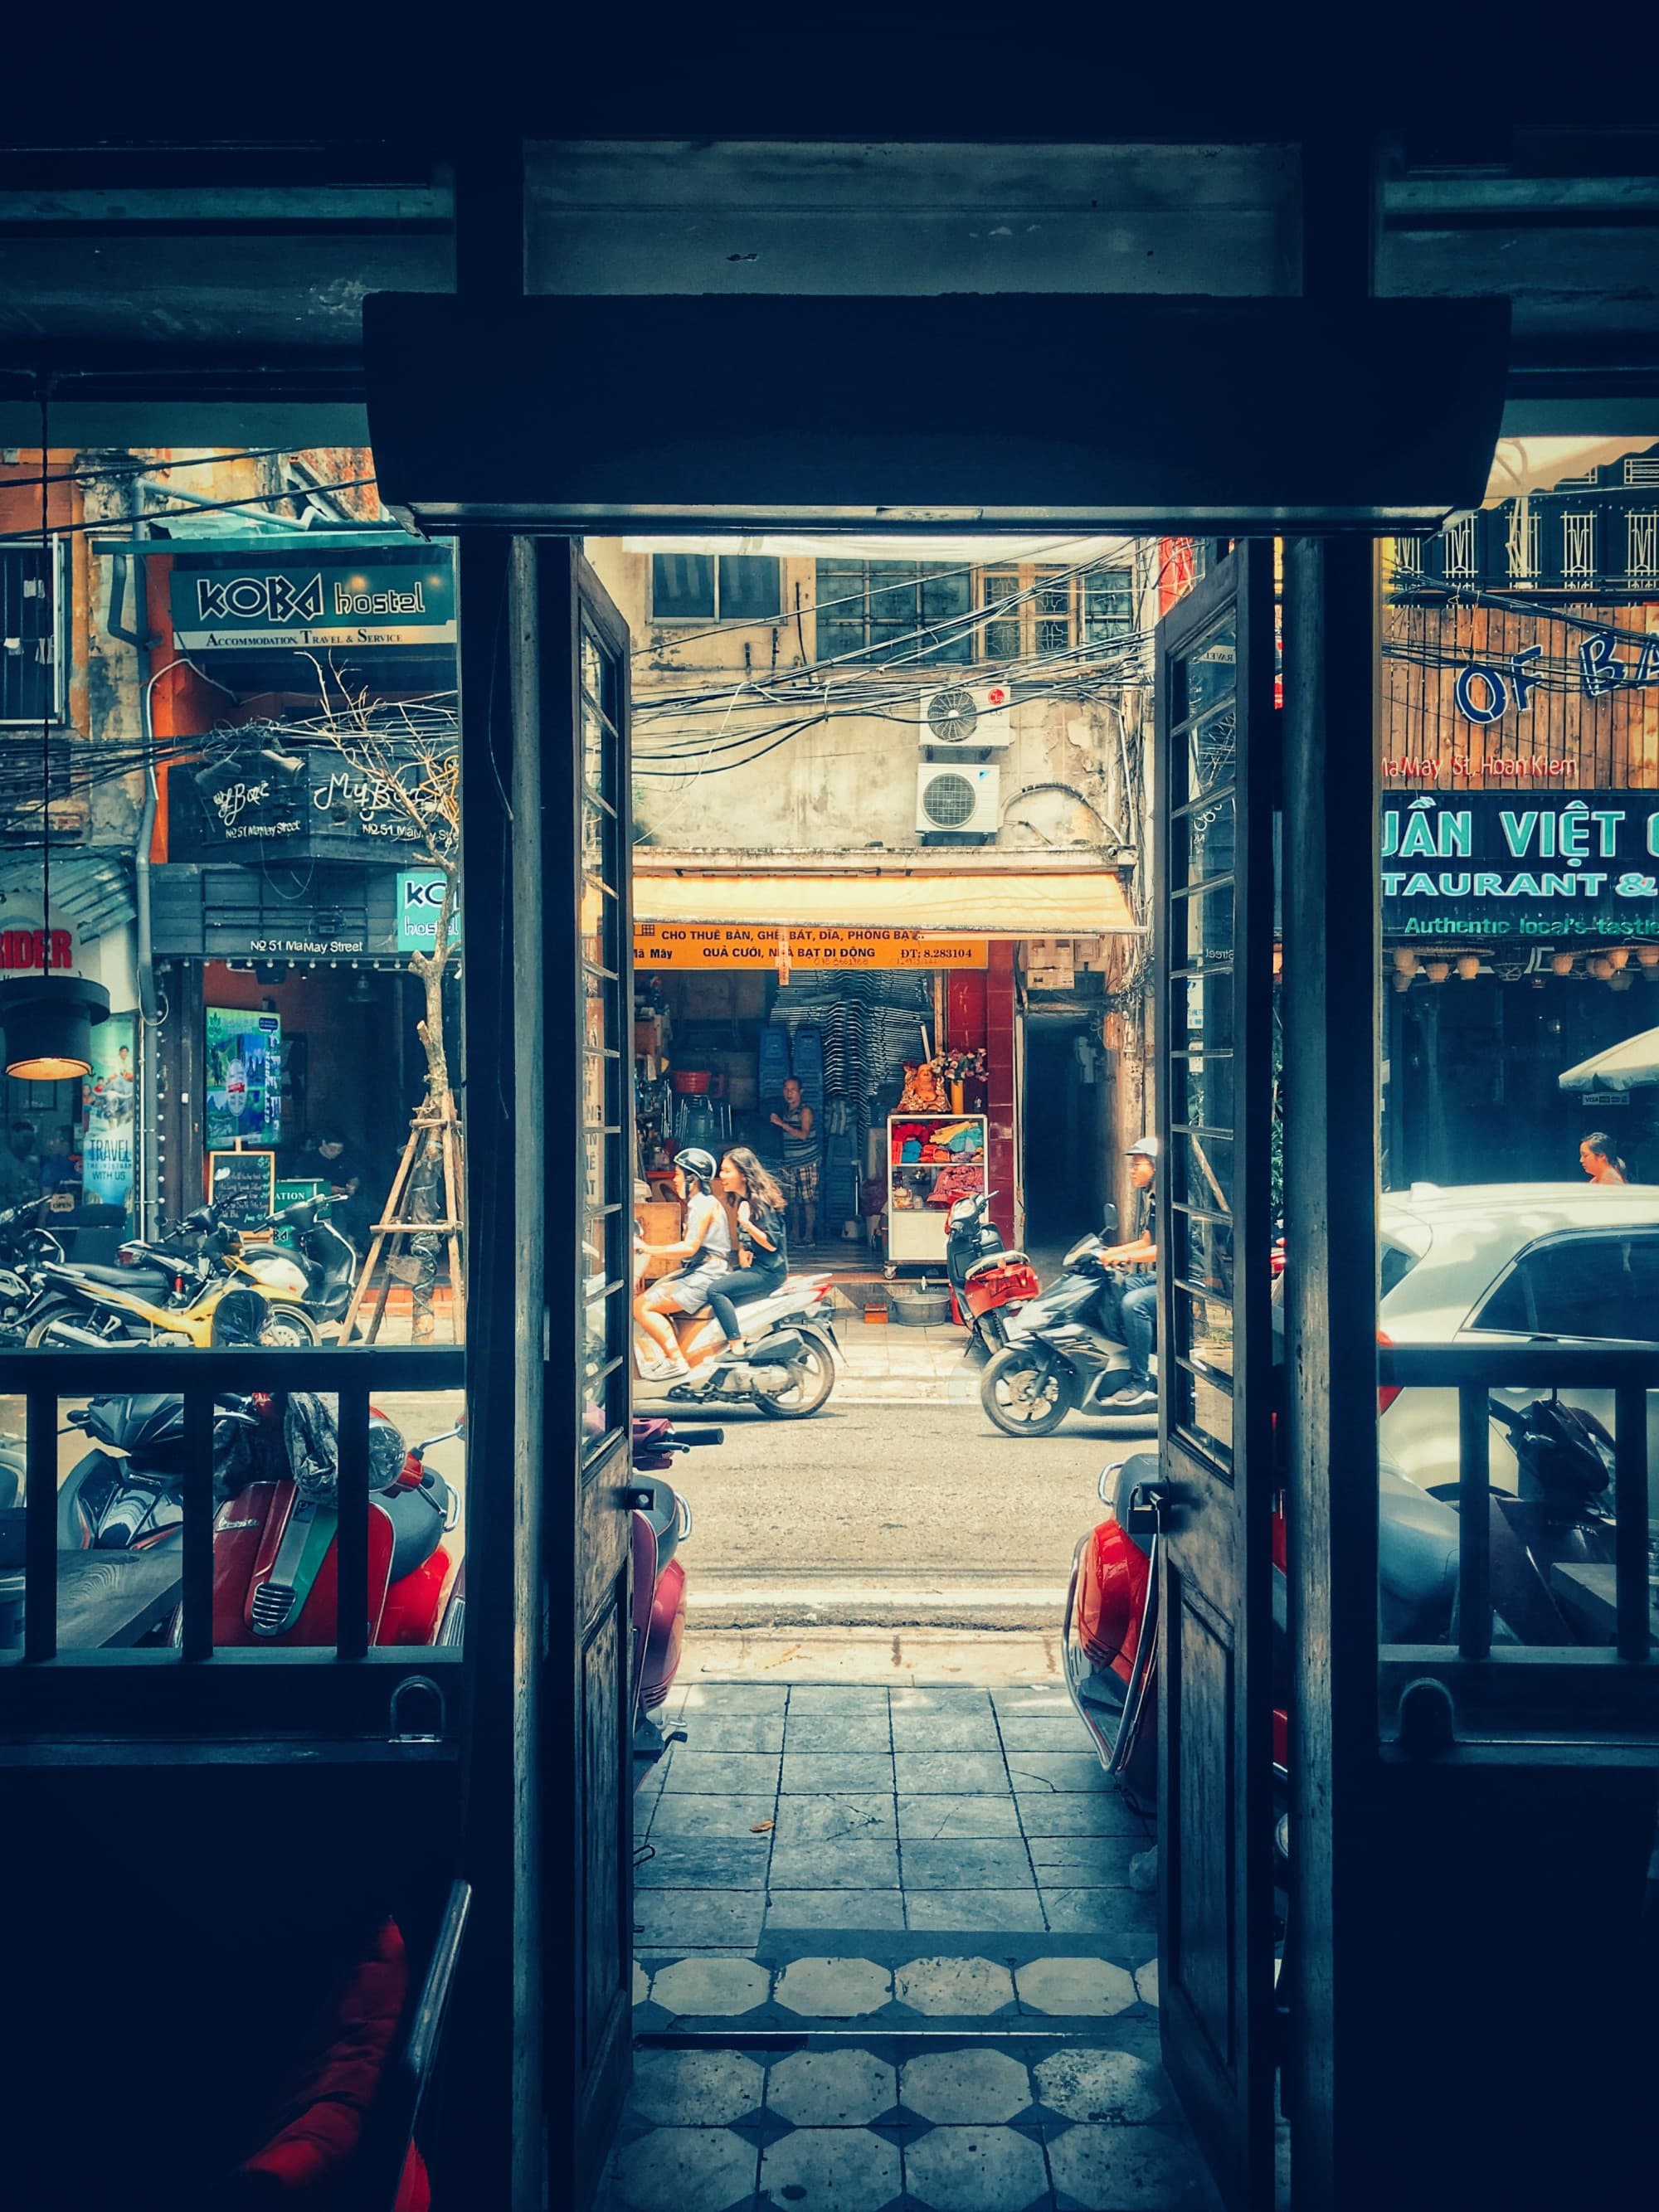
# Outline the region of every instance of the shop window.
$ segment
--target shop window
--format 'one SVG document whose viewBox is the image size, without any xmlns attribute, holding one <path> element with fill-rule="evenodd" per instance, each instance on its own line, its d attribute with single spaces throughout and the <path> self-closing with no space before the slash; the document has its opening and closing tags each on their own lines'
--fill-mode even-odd
<svg viewBox="0 0 1659 2212">
<path fill-rule="evenodd" d="M 760 622 L 780 619 L 781 611 L 780 562 L 774 556 L 741 555 L 659 554 L 652 556 L 651 619 L 659 624 L 688 622 Z"/>
<path fill-rule="evenodd" d="M 1522 1334 L 1659 1342 L 1659 1233 L 1562 1238 L 1540 1244 L 1521 1256 L 1472 1322 L 1474 1328 Z"/>
<path fill-rule="evenodd" d="M 971 570 L 964 567 L 944 568 L 924 563 L 822 560 L 817 563 L 817 651 L 820 661 L 860 656 L 898 661 L 966 662 L 973 659 Z"/>
<path fill-rule="evenodd" d="M 37 543 L 0 545 L 0 725 L 64 720 L 65 711 L 64 634 L 64 566 L 62 541 L 56 541 L 47 549 Z"/>
</svg>

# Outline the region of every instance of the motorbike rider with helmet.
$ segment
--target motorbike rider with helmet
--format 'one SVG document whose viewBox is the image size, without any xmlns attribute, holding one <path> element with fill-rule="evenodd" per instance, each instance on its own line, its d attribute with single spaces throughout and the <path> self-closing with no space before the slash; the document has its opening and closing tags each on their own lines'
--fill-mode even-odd
<svg viewBox="0 0 1659 2212">
<path fill-rule="evenodd" d="M 1158 1262 L 1156 1179 L 1159 1140 L 1146 1135 L 1127 1148 L 1131 1182 L 1143 1200 L 1139 1233 L 1129 1242 L 1103 1249 L 1098 1258 L 1109 1273 L 1102 1305 L 1103 1327 L 1124 1344 L 1131 1363 L 1128 1382 L 1102 1406 L 1113 1413 L 1139 1413 L 1156 1409 L 1158 1398 L 1149 1364 L 1155 1341 L 1158 1292 L 1155 1270 Z"/>
<path fill-rule="evenodd" d="M 727 1272 L 732 1255 L 731 1227 L 725 1206 L 712 1188 L 719 1169 L 714 1155 L 700 1146 L 686 1146 L 675 1154 L 673 1188 L 686 1206 L 683 1238 L 677 1243 L 651 1248 L 653 1258 L 678 1257 L 684 1263 L 676 1272 L 645 1287 L 633 1303 L 634 1316 L 660 1355 L 659 1364 L 641 1378 L 653 1382 L 683 1379 L 693 1370 L 679 1350 L 671 1316 L 696 1314 L 707 1307 L 709 1287 Z"/>
</svg>

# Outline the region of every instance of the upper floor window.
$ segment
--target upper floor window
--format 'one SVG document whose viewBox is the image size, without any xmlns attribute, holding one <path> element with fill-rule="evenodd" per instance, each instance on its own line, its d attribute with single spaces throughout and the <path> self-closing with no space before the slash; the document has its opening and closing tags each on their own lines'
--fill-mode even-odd
<svg viewBox="0 0 1659 2212">
<path fill-rule="evenodd" d="M 0 544 L 0 724 L 63 722 L 66 711 L 63 598 L 64 566 L 62 544 L 56 540 L 48 550 L 38 543 Z"/>
<path fill-rule="evenodd" d="M 1134 593 L 1132 571 L 1123 567 L 1077 570 L 1068 565 L 1025 563 L 981 569 L 933 568 L 927 564 L 825 560 L 817 563 L 817 651 L 821 661 L 858 655 L 895 660 L 956 661 L 1032 659 L 1108 643 L 1134 631 Z"/>
<path fill-rule="evenodd" d="M 966 662 L 973 659 L 971 571 L 964 566 L 943 567 L 922 562 L 820 560 L 816 565 L 817 656 L 821 661 L 861 654 L 893 659 Z"/>
<path fill-rule="evenodd" d="M 652 556 L 651 618 L 657 624 L 690 622 L 762 622 L 779 619 L 781 614 L 780 562 L 775 556 L 745 555 L 658 554 Z"/>
<path fill-rule="evenodd" d="M 983 631 L 983 656 L 989 660 L 1049 656 L 1129 636 L 1134 629 L 1133 574 L 1127 568 L 1097 568 L 1082 570 L 1058 564 L 1024 564 L 1018 568 L 987 568 L 981 574 L 979 604 L 988 615 Z"/>
</svg>

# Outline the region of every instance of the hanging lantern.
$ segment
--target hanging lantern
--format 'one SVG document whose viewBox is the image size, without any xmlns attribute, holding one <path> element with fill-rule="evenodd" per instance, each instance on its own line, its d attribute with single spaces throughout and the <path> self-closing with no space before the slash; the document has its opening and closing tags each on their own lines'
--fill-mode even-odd
<svg viewBox="0 0 1659 2212">
<path fill-rule="evenodd" d="M 1630 956 L 1629 947 L 1617 947 L 1610 950 L 1606 957 L 1613 970 L 1622 970 L 1627 964 Z"/>
<path fill-rule="evenodd" d="M 1409 978 L 1417 973 L 1419 965 L 1418 956 L 1411 947 L 1398 947 L 1393 952 L 1393 962 L 1395 971 Z"/>
<path fill-rule="evenodd" d="M 1559 977 L 1570 976 L 1573 973 L 1574 957 L 1571 953 L 1559 952 L 1552 957 L 1551 967 L 1553 974 Z"/>
<path fill-rule="evenodd" d="M 1462 980 L 1473 980 L 1479 975 L 1480 966 L 1479 957 L 1469 952 L 1458 957 L 1456 963 L 1456 972 Z"/>
<path fill-rule="evenodd" d="M 1412 988 L 1413 979 L 1412 975 L 1403 971 L 1396 970 L 1391 980 L 1394 989 L 1397 992 L 1407 992 Z"/>
<path fill-rule="evenodd" d="M 1446 981 L 1450 972 L 1449 963 L 1443 959 L 1433 959 L 1427 963 L 1426 972 L 1431 983 L 1440 984 Z"/>
<path fill-rule="evenodd" d="M 102 986 L 76 975 L 41 975 L 25 976 L 0 985 L 0 1030 L 3 1030 L 6 1073 L 20 1079 L 46 1082 L 77 1079 L 91 1072 L 90 1030 L 109 1016 L 109 992 Z"/>
<path fill-rule="evenodd" d="M 1637 959 L 1643 969 L 1650 971 L 1659 969 L 1659 945 L 1644 945 L 1638 950 Z"/>
<path fill-rule="evenodd" d="M 1613 973 L 1611 963 L 1605 956 L 1598 955 L 1592 958 L 1589 964 L 1589 973 L 1597 980 L 1607 981 Z"/>
</svg>

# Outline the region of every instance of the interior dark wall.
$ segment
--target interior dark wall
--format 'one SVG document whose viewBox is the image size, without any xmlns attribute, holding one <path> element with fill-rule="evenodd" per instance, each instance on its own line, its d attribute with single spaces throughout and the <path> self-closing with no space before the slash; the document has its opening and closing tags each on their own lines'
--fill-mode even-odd
<svg viewBox="0 0 1659 2212">
<path fill-rule="evenodd" d="M 1025 1079 L 1023 1115 L 1024 1189 L 1026 1245 L 1039 1248 L 1066 1245 L 1100 1223 L 1105 1162 L 1100 1121 L 1102 1086 L 1081 1082 L 1074 1041 L 1085 1033 L 1083 1024 L 1027 1022 L 1025 1028 Z"/>
</svg>

